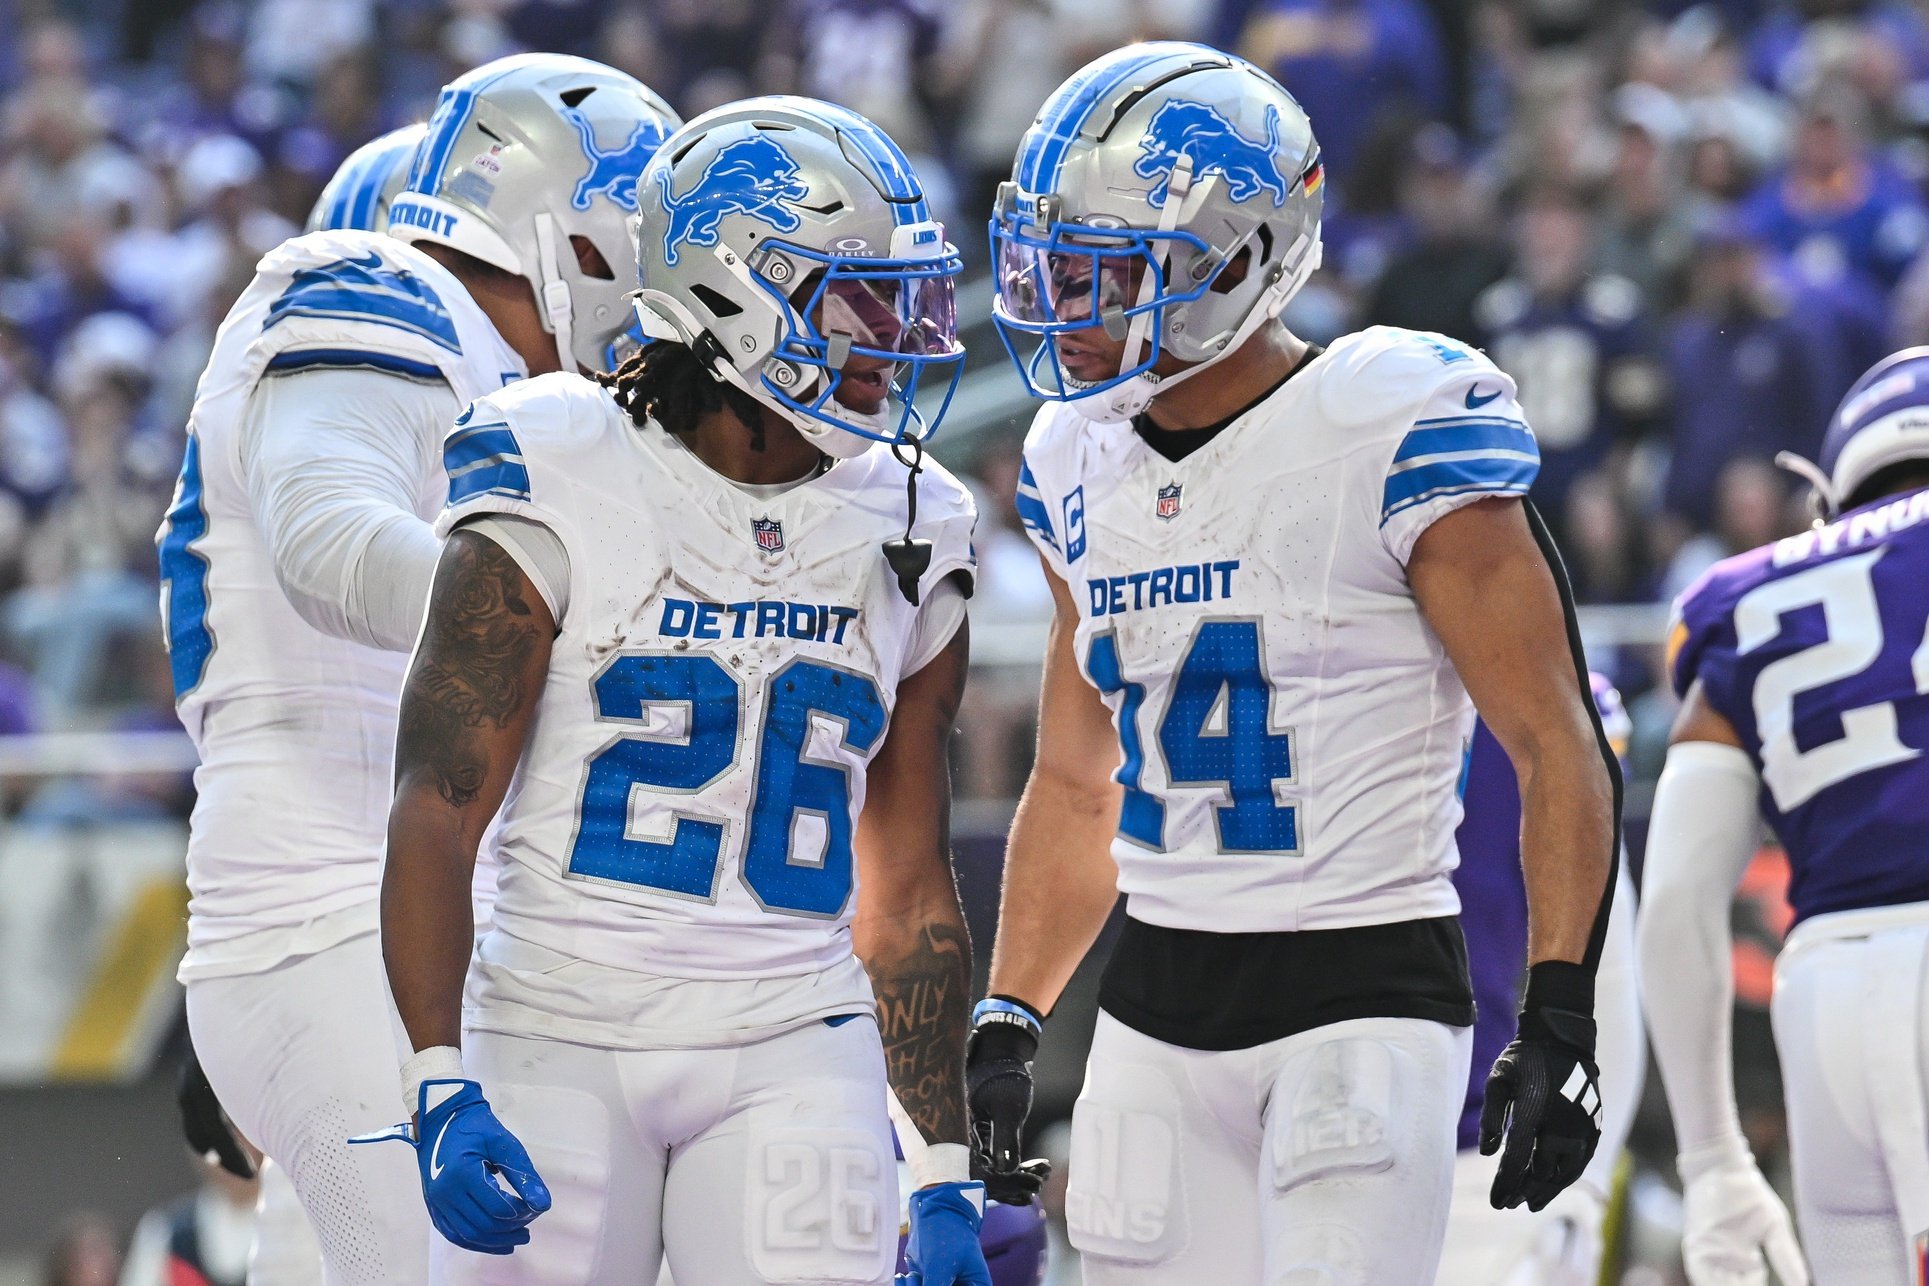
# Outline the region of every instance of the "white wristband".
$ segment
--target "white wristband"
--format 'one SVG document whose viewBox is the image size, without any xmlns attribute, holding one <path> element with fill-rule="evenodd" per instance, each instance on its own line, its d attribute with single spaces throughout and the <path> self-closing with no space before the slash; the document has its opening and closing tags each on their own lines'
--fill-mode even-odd
<svg viewBox="0 0 1929 1286">
<path fill-rule="evenodd" d="M 460 1049 L 452 1046 L 436 1046 L 415 1052 L 401 1067 L 405 1112 L 412 1116 L 418 1111 L 421 1086 L 429 1081 L 466 1079 L 462 1066 Z"/>
<path fill-rule="evenodd" d="M 917 1161 L 909 1160 L 912 1149 L 905 1149 L 913 1188 L 921 1188 L 941 1183 L 965 1182 L 970 1179 L 970 1154 L 966 1145 L 951 1143 L 926 1144 L 920 1149 L 921 1155 Z"/>
<path fill-rule="evenodd" d="M 886 1106 L 914 1189 L 941 1183 L 969 1181 L 970 1176 L 970 1152 L 964 1144 L 928 1143 L 893 1091 L 887 1089 Z"/>
</svg>

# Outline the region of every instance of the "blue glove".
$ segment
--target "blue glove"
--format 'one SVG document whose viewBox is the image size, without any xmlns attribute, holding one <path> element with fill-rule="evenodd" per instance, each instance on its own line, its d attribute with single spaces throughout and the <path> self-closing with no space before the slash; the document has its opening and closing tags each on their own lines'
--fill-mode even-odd
<svg viewBox="0 0 1929 1286">
<path fill-rule="evenodd" d="M 417 1125 L 412 1137 L 407 1126 L 350 1140 L 357 1143 L 400 1139 L 415 1147 L 424 1198 L 433 1226 L 452 1244 L 476 1252 L 506 1256 L 531 1239 L 526 1226 L 551 1206 L 551 1196 L 523 1146 L 495 1117 L 476 1082 L 467 1080 L 428 1080 L 421 1084 Z M 434 1107 L 429 1106 L 432 1088 L 454 1086 L 458 1088 Z"/>
<path fill-rule="evenodd" d="M 897 1278 L 898 1286 L 993 1286 L 979 1237 L 985 1199 L 985 1184 L 976 1181 L 939 1183 L 920 1188 L 910 1194 L 909 1229 L 906 1253 L 908 1273 Z"/>
</svg>

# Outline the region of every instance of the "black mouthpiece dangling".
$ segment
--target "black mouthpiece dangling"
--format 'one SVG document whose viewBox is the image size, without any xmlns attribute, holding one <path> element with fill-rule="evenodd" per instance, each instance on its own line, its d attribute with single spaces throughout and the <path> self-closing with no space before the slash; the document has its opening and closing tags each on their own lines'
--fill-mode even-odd
<svg viewBox="0 0 1929 1286">
<path fill-rule="evenodd" d="M 883 555 L 896 576 L 901 593 L 914 606 L 920 604 L 920 583 L 932 562 L 933 546 L 929 540 L 912 536 L 917 514 L 917 479 L 921 469 L 923 450 L 921 440 L 912 437 L 909 442 L 912 457 L 907 461 L 903 452 L 905 443 L 895 442 L 890 445 L 894 456 L 907 467 L 907 525 L 902 537 L 884 542 L 882 548 Z"/>
</svg>

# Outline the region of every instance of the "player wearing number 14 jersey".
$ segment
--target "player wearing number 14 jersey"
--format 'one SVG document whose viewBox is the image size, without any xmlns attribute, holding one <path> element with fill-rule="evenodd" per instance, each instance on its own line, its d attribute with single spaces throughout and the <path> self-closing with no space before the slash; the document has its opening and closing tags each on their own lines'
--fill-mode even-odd
<svg viewBox="0 0 1929 1286">
<path fill-rule="evenodd" d="M 1612 778 L 1552 571 L 1522 506 L 1538 457 L 1509 379 L 1478 353 L 1438 336 L 1378 327 L 1316 349 L 1288 333 L 1277 314 L 1318 261 L 1321 171 L 1311 124 L 1286 91 L 1251 65 L 1197 44 L 1134 45 L 1091 63 L 1049 99 L 1025 138 L 992 220 L 999 324 L 1042 409 L 1027 438 L 1017 504 L 1058 600 L 1043 686 L 1038 756 L 1012 831 L 990 989 L 975 1021 L 967 1074 L 991 1194 L 1033 1186 L 1039 1173 L 1017 1150 L 1040 1024 L 1123 890 L 1128 918 L 1100 989 L 1101 1014 L 1074 1120 L 1067 1221 L 1088 1283 L 1431 1282 L 1445 1226 L 1472 1008 L 1452 877 L 1463 767 L 1477 702 L 1524 782 L 1523 855 L 1533 922 L 1521 1023 L 1488 1082 L 1483 1132 L 1489 1151 L 1506 1138 L 1492 1199 L 1539 1208 L 1582 1171 L 1597 1135 L 1591 987 L 1613 863 Z"/>
<path fill-rule="evenodd" d="M 1759 1279 L 1764 1254 L 1784 1284 L 1807 1280 L 1785 1210 L 1753 1164 L 1736 1111 L 1726 1033 L 1732 984 L 1728 908 L 1765 820 L 1788 853 L 1795 924 L 1777 961 L 1772 1014 L 1786 1087 L 1797 1214 L 1815 1280 L 1825 1284 L 1922 1282 L 1929 1235 L 1929 723 L 1929 349 L 1913 348 L 1884 359 L 1851 388 L 1825 436 L 1820 470 L 1794 460 L 1814 481 L 1828 519 L 1812 529 L 1719 563 L 1681 597 L 1670 641 L 1670 676 L 1683 701 L 1652 812 L 1639 936 L 1644 1003 L 1681 1150 L 1687 1268 L 1695 1285 Z"/>
</svg>

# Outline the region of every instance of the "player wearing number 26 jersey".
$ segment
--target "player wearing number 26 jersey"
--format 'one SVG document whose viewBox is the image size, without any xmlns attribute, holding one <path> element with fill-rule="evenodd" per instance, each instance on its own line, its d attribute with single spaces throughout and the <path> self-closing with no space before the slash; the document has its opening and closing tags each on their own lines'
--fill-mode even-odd
<svg viewBox="0 0 1929 1286">
<path fill-rule="evenodd" d="M 1786 1212 L 1754 1167 L 1736 1118 L 1727 1041 L 1709 1041 L 1708 1028 L 1725 1024 L 1731 991 L 1727 907 L 1765 819 L 1788 854 L 1795 925 L 1778 960 L 1772 1015 L 1786 1083 L 1798 1216 L 1814 1278 L 1821 1283 L 1919 1282 L 1929 1242 L 1929 1024 L 1929 607 L 1929 349 L 1909 349 L 1878 364 L 1848 393 L 1825 438 L 1821 468 L 1791 460 L 1815 481 L 1827 518 L 1812 529 L 1718 563 L 1680 598 L 1670 640 L 1671 680 L 1684 701 L 1656 796 L 1647 859 L 1639 950 L 1653 1046 L 1673 1110 L 1686 1190 L 1687 1265 L 1697 1286 L 1770 1262 L 1785 1283 L 1803 1278 Z"/>
<path fill-rule="evenodd" d="M 1472 1008 L 1451 872 L 1474 699 L 1522 773 L 1535 927 L 1518 1037 L 1496 1061 L 1483 1124 L 1489 1147 L 1507 1136 L 1492 1199 L 1539 1208 L 1581 1172 L 1596 1136 L 1591 982 L 1612 869 L 1612 788 L 1603 744 L 1564 627 L 1561 593 L 1523 506 L 1539 457 L 1510 380 L 1479 353 L 1442 336 L 1377 327 L 1317 348 L 1289 334 L 1277 314 L 1317 262 L 1322 172 L 1312 126 L 1287 92 L 1253 66 L 1202 46 L 1160 42 L 1121 49 L 1080 70 L 1039 112 L 994 210 L 995 320 L 1042 409 L 1027 436 L 1016 504 L 1058 603 L 1043 686 L 1038 757 L 1013 826 L 989 996 L 979 1009 L 966 1073 L 992 1195 L 1036 1187 L 1040 1166 L 1018 1160 L 1032 1054 L 1049 1009 L 1122 890 L 1128 918 L 1100 987 L 1101 1014 L 1074 1120 L 1067 1216 L 1088 1284 L 1432 1279 L 1444 1231 Z"/>
<path fill-rule="evenodd" d="M 383 905 L 388 976 L 416 1052 L 405 1072 L 424 1195 L 439 1233 L 435 1275 L 444 1282 L 653 1283 L 664 1259 L 680 1283 L 885 1283 L 896 1255 L 896 1176 L 886 1102 L 895 1090 L 912 1181 L 906 1257 L 922 1286 L 990 1286 L 979 1236 L 985 1189 L 970 1179 L 962 1075 L 970 956 L 948 855 L 948 740 L 965 673 L 974 508 L 961 484 L 922 455 L 931 431 L 915 396 L 923 378 L 945 399 L 961 365 L 951 288 L 960 266 L 897 145 L 859 115 L 813 100 L 770 97 L 718 108 L 671 136 L 637 179 L 641 326 L 654 339 L 602 383 L 553 374 L 477 401 L 446 441 L 449 537 L 403 701 Z M 506 794 L 494 926 L 469 964 L 460 893 L 483 824 Z"/>
</svg>

